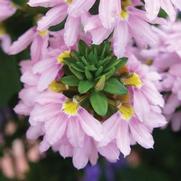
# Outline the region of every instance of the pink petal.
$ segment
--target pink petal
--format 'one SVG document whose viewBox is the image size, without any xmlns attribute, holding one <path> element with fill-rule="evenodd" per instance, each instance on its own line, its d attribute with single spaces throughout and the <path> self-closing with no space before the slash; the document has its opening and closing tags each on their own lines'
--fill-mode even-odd
<svg viewBox="0 0 181 181">
<path fill-rule="evenodd" d="M 67 137 L 69 141 L 72 145 L 74 147 L 82 147 L 84 142 L 84 135 L 85 137 L 83 130 L 81 129 L 79 121 L 72 117 L 72 118 L 69 119 L 69 121 L 67 129 Z"/>
<path fill-rule="evenodd" d="M 131 132 L 132 135 L 136 142 L 137 142 L 142 146 L 145 148 L 153 148 L 153 144 L 154 144 L 153 138 L 149 131 L 143 124 L 136 120 L 131 120 L 131 122 L 129 124 Z"/>
<path fill-rule="evenodd" d="M 117 131 L 116 142 L 118 147 L 123 154 L 125 156 L 129 155 L 131 151 L 130 144 L 131 144 L 130 141 L 130 136 L 129 132 L 128 123 L 126 121 L 122 120 L 119 123 L 119 127 Z"/>
</svg>

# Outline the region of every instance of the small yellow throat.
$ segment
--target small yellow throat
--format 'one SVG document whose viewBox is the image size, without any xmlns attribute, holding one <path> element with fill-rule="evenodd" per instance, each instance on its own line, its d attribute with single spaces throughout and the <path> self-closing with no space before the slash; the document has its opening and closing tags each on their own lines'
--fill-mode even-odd
<svg viewBox="0 0 181 181">
<path fill-rule="evenodd" d="M 64 0 L 67 4 L 71 4 L 73 0 Z"/>
<path fill-rule="evenodd" d="M 62 53 L 58 55 L 57 60 L 58 63 L 63 63 L 64 62 L 64 58 L 66 58 L 70 57 L 70 51 L 66 51 L 62 52 Z"/>
<path fill-rule="evenodd" d="M 68 86 L 65 85 L 57 82 L 55 81 L 51 82 L 51 84 L 49 85 L 49 89 L 54 92 L 62 92 L 68 89 Z"/>
<path fill-rule="evenodd" d="M 123 80 L 123 82 L 125 85 L 132 86 L 139 88 L 141 88 L 143 84 L 139 75 L 135 73 L 134 72 L 131 76 Z"/>
<path fill-rule="evenodd" d="M 127 20 L 129 16 L 128 12 L 126 10 L 122 10 L 120 13 L 120 16 L 121 20 Z"/>
<path fill-rule="evenodd" d="M 77 114 L 78 108 L 79 107 L 78 103 L 72 101 L 68 101 L 64 103 L 63 106 L 63 111 L 67 114 L 72 116 Z"/>
<path fill-rule="evenodd" d="M 121 5 L 122 11 L 121 9 L 120 16 L 121 20 L 127 20 L 129 16 L 129 14 L 127 10 L 127 7 L 131 5 L 132 5 L 132 4 L 131 0 L 123 0 L 121 1 Z"/>
<path fill-rule="evenodd" d="M 134 114 L 134 110 L 132 106 L 128 105 L 122 105 L 119 107 L 119 111 L 121 114 L 122 119 L 126 120 L 127 121 L 128 121 L 132 118 Z"/>
<path fill-rule="evenodd" d="M 43 30 L 45 31 L 38 31 L 38 34 L 42 37 L 44 37 L 48 35 L 48 30 Z"/>
</svg>

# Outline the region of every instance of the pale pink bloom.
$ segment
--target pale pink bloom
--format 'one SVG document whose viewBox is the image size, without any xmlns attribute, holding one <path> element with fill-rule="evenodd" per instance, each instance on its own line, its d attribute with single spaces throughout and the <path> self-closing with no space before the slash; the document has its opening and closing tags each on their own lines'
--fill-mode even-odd
<svg viewBox="0 0 181 181">
<path fill-rule="evenodd" d="M 148 149 L 149 148 L 153 148 L 154 141 L 150 130 L 141 122 L 135 117 L 129 120 L 124 120 L 124 118 L 122 118 L 121 113 L 117 112 L 104 122 L 103 126 L 105 133 L 104 139 L 103 140 L 101 144 L 101 146 L 103 146 L 105 147 L 101 149 L 107 149 L 107 146 L 105 146 L 109 143 L 116 144 L 116 145 L 122 153 L 125 156 L 129 155 L 131 150 L 130 146 L 133 141 L 133 140 L 140 144 L 142 146 Z"/>
<path fill-rule="evenodd" d="M 43 90 L 48 89 L 49 85 L 59 76 L 63 75 L 62 68 L 62 64 L 58 62 L 57 57 L 61 54 L 61 50 L 57 49 L 58 50 L 52 53 L 51 51 L 50 51 L 46 58 L 38 61 L 30 60 L 22 61 L 20 65 L 21 65 L 21 67 L 22 75 L 20 80 L 24 83 L 24 88 L 20 91 L 19 96 L 20 100 L 19 104 L 15 107 L 15 111 L 20 114 L 27 115 L 29 114 L 33 107 L 35 103 L 35 100 Z M 31 98 L 33 97 L 34 99 Z"/>
<path fill-rule="evenodd" d="M 155 84 L 160 78 L 159 74 L 155 72 L 149 67 L 146 65 L 144 65 L 136 59 L 133 55 L 129 55 L 128 67 L 128 71 L 133 75 L 132 79 L 126 80 L 128 81 L 122 80 L 131 87 L 129 89 L 129 94 L 130 99 L 128 103 L 126 103 L 130 105 L 121 105 L 118 108 L 118 112 L 114 114 L 103 123 L 104 132 L 105 132 L 103 140 L 101 144 L 106 150 L 106 144 L 111 143 L 116 144 L 120 151 L 126 156 L 130 153 L 131 150 L 130 145 L 135 142 L 139 143 L 142 146 L 146 148 L 153 148 L 153 144 L 154 142 L 151 134 L 153 129 L 157 127 L 161 127 L 165 125 L 166 121 L 162 113 L 161 109 L 164 105 L 164 101 Z M 131 83 L 136 83 L 132 85 Z"/>
<path fill-rule="evenodd" d="M 147 15 L 150 20 L 154 20 L 157 17 L 161 7 L 168 15 L 170 19 L 170 20 L 174 21 L 176 18 L 177 13 L 176 9 L 177 9 L 181 10 L 181 4 L 180 0 L 144 0 L 145 2 L 145 8 L 147 12 Z"/>
<path fill-rule="evenodd" d="M 77 102 L 73 102 L 66 98 L 63 94 L 59 93 L 49 92 L 42 93 L 36 100 L 37 104 L 32 111 L 30 115 L 30 124 L 33 126 L 40 125 L 38 124 L 43 123 L 43 127 L 44 140 L 41 146 L 41 150 L 43 151 L 47 149 L 51 146 L 60 145 L 58 149 L 61 155 L 65 157 L 69 156 L 73 157 L 73 162 L 75 167 L 79 169 L 84 167 L 87 163 L 89 159 L 92 164 L 95 164 L 97 160 L 98 156 L 97 146 L 97 142 L 101 140 L 103 136 L 102 133 L 102 127 L 100 122 L 98 121 L 89 113 L 83 108 L 79 106 Z M 68 150 L 64 153 L 65 145 Z"/>
<path fill-rule="evenodd" d="M 102 24 L 111 34 L 113 29 L 114 30 L 112 39 L 113 49 L 116 56 L 120 57 L 124 56 L 126 47 L 127 47 L 129 41 L 130 41 L 133 37 L 136 42 L 138 46 L 145 47 L 149 45 L 152 46 L 156 44 L 157 44 L 158 40 L 156 33 L 154 33 L 148 19 L 147 20 L 145 12 L 134 8 L 134 5 L 140 4 L 138 2 L 134 2 L 131 6 L 126 7 L 126 9 L 121 9 L 120 1 L 118 0 L 114 3 L 110 0 L 106 3 L 102 0 L 100 3 L 99 10 L 99 14 L 100 20 L 92 19 L 97 22 L 95 22 L 96 26 L 100 30 L 105 34 L 109 33 L 104 30 L 103 32 L 101 25 L 99 23 L 101 19 Z M 96 29 L 94 24 L 94 28 L 92 29 L 96 34 Z M 93 34 L 93 32 L 90 33 Z M 96 37 L 99 38 L 99 36 Z M 158 21 L 160 20 L 155 20 Z"/>
<path fill-rule="evenodd" d="M 106 29 L 102 24 L 100 19 L 98 15 L 90 16 L 88 13 L 87 16 L 84 17 L 83 22 L 84 30 L 85 32 L 89 32 L 91 35 L 93 44 L 97 44 L 96 45 L 100 44 L 106 39 L 107 39 L 110 34 L 112 30 L 113 29 Z"/>
<path fill-rule="evenodd" d="M 0 22 L 3 21 L 14 14 L 16 11 L 16 9 L 15 4 L 14 6 L 11 0 L 1 0 L 0 3 Z"/>
<path fill-rule="evenodd" d="M 37 83 L 37 87 L 38 91 L 42 91 L 48 88 L 49 85 L 56 79 L 58 75 L 63 75 L 63 71 L 62 68 L 63 64 L 58 62 L 57 57 L 63 53 L 59 50 L 56 51 L 52 53 L 54 54 L 49 53 L 52 55 L 50 55 L 43 59 L 39 61 L 35 64 L 34 65 L 32 69 L 33 73 L 39 76 L 39 79 Z"/>
<path fill-rule="evenodd" d="M 159 31 L 155 29 L 159 35 L 160 39 L 160 42 L 158 46 L 153 49 L 145 50 L 140 53 L 147 59 L 151 59 L 153 60 L 153 64 L 152 66 L 159 72 L 161 76 L 161 80 L 158 86 L 160 90 L 160 92 L 166 93 L 167 96 L 164 96 L 165 100 L 165 105 L 163 109 L 163 112 L 167 119 L 171 124 L 174 131 L 175 130 L 179 130 L 180 128 L 180 120 L 177 115 L 180 115 L 180 111 L 177 109 L 180 107 L 181 103 L 181 76 L 180 72 L 181 64 L 181 59 L 179 55 L 180 49 L 179 37 L 180 35 L 180 29 L 181 27 L 179 22 L 174 22 L 176 23 L 169 23 L 162 25 Z M 177 129 L 176 128 L 177 124 L 178 125 Z"/>
<path fill-rule="evenodd" d="M 19 96 L 20 100 L 19 102 L 14 109 L 16 113 L 20 114 L 21 115 L 29 115 L 35 103 L 34 99 L 32 99 L 32 97 L 35 98 L 39 95 L 39 93 L 36 87 L 39 77 L 33 73 L 32 68 L 34 64 L 33 61 L 29 60 L 25 60 L 20 63 L 22 75 L 21 78 L 21 80 L 24 84 L 24 88 L 20 91 Z"/>
<path fill-rule="evenodd" d="M 133 93 L 134 97 L 133 96 L 134 101 L 133 101 L 135 105 L 139 105 L 138 108 L 138 110 L 136 111 L 140 120 L 144 120 L 144 115 L 141 113 L 144 109 L 146 114 L 147 110 L 149 113 L 149 107 L 151 103 L 151 106 L 157 106 L 162 107 L 164 106 L 164 102 L 163 98 L 159 92 L 156 86 L 156 82 L 158 82 L 161 78 L 161 76 L 156 72 L 146 65 L 143 64 L 137 60 L 135 56 L 131 55 L 129 57 L 128 68 L 129 72 L 138 74 L 141 82 L 140 81 L 140 86 L 133 86 L 131 89 Z M 139 101 L 143 101 L 142 103 Z"/>
<path fill-rule="evenodd" d="M 5 44 L 3 47 L 5 52 L 11 55 L 13 55 L 19 53 L 27 48 L 28 48 L 29 45 L 31 45 L 31 58 L 34 60 L 38 60 L 41 58 L 43 58 L 45 50 L 47 49 L 48 45 L 49 36 L 49 32 L 47 31 L 39 31 L 34 27 L 33 27 L 28 30 L 15 41 L 12 44 L 10 38 L 8 40 L 7 38 Z"/>
<path fill-rule="evenodd" d="M 28 4 L 34 7 L 38 6 L 51 7 L 51 8 L 46 14 L 46 15 L 41 18 L 38 22 L 38 30 L 42 31 L 47 29 L 52 26 L 54 26 L 62 22 L 66 17 L 68 15 L 67 19 L 65 23 L 64 32 L 64 39 L 67 46 L 71 46 L 75 45 L 76 41 L 78 40 L 81 29 L 80 30 L 81 24 L 81 17 L 83 17 L 86 12 L 88 12 L 95 2 L 95 0 L 73 0 L 72 2 L 68 0 L 66 1 L 62 0 L 58 1 L 45 0 L 47 1 L 42 0 L 36 1 L 38 0 L 30 0 Z"/>
</svg>

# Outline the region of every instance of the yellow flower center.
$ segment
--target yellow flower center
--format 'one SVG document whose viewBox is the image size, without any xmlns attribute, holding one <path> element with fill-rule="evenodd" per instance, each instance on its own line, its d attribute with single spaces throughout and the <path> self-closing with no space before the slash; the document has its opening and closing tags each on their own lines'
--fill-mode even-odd
<svg viewBox="0 0 181 181">
<path fill-rule="evenodd" d="M 134 86 L 138 88 L 142 87 L 143 84 L 141 80 L 139 75 L 135 73 L 134 72 L 131 76 L 123 80 L 123 83 L 126 85 L 130 86 Z"/>
<path fill-rule="evenodd" d="M 79 108 L 78 103 L 72 101 L 68 101 L 64 103 L 63 106 L 63 111 L 67 114 L 72 116 L 77 114 L 78 108 L 78 106 Z"/>
<path fill-rule="evenodd" d="M 67 4 L 71 4 L 73 0 L 64 0 Z"/>
<path fill-rule="evenodd" d="M 122 119 L 126 120 L 127 121 L 128 121 L 133 117 L 134 113 L 133 107 L 129 105 L 122 105 L 119 107 L 119 111 L 121 114 Z"/>
<path fill-rule="evenodd" d="M 123 0 L 121 1 L 121 5 L 122 11 L 121 9 L 120 16 L 121 20 L 127 20 L 129 16 L 129 14 L 127 10 L 127 7 L 131 5 L 132 5 L 132 4 L 131 0 Z"/>
<path fill-rule="evenodd" d="M 127 20 L 129 16 L 128 12 L 126 10 L 122 10 L 120 14 L 121 21 L 122 20 Z"/>
<path fill-rule="evenodd" d="M 43 30 L 45 31 L 38 31 L 38 34 L 42 37 L 44 37 L 48 35 L 48 30 Z"/>
<path fill-rule="evenodd" d="M 49 85 L 49 89 L 54 92 L 60 92 L 64 91 L 68 89 L 68 86 L 57 82 L 55 81 L 54 81 Z"/>
<path fill-rule="evenodd" d="M 57 58 L 57 62 L 59 63 L 63 63 L 64 62 L 64 58 L 66 58 L 70 57 L 70 51 L 64 51 L 64 52 L 60 54 Z"/>
</svg>

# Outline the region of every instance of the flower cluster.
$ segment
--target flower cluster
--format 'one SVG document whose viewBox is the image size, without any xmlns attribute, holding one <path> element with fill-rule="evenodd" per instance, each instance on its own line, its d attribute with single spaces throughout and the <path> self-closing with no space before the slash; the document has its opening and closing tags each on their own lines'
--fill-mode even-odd
<svg viewBox="0 0 181 181">
<path fill-rule="evenodd" d="M 49 8 L 47 13 L 39 18 L 36 25 L 25 32 L 19 39 L 12 43 L 9 35 L 2 40 L 2 47 L 5 52 L 11 55 L 17 54 L 30 46 L 30 58 L 21 62 L 21 81 L 24 86 L 19 95 L 20 101 L 14 110 L 19 114 L 29 116 L 30 127 L 27 133 L 29 139 L 41 139 L 40 149 L 42 153 L 51 148 L 64 157 L 72 157 L 74 166 L 79 169 L 84 168 L 89 161 L 93 166 L 97 162 L 99 154 L 111 161 L 117 161 L 120 153 L 126 156 L 130 154 L 131 146 L 137 143 L 146 149 L 153 148 L 154 142 L 152 135 L 154 128 L 163 127 L 167 123 L 166 118 L 173 120 L 175 130 L 181 127 L 180 114 L 179 110 L 181 99 L 181 80 L 180 67 L 181 45 L 179 41 L 181 24 L 176 22 L 178 10 L 181 10 L 181 4 L 180 0 L 105 0 L 29 0 L 28 5 L 34 8 L 39 7 Z M 168 19 L 162 17 L 159 13 L 161 9 L 168 15 Z"/>
</svg>

